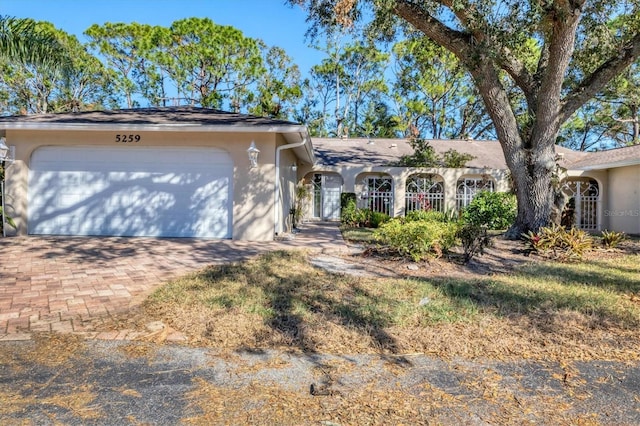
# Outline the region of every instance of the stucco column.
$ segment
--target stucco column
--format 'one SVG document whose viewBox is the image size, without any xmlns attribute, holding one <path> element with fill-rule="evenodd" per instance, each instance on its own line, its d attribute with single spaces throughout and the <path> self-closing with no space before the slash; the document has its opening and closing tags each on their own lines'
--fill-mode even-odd
<svg viewBox="0 0 640 426">
<path fill-rule="evenodd" d="M 354 193 L 356 192 L 356 179 L 358 174 L 358 170 L 351 168 L 341 168 L 338 172 L 340 173 L 343 179 L 343 192 L 347 192 Z"/>
<path fill-rule="evenodd" d="M 393 217 L 404 216 L 405 212 L 405 202 L 406 184 L 405 173 L 398 169 L 391 173 L 393 181 L 393 198 L 394 198 L 392 215 Z"/>
<path fill-rule="evenodd" d="M 27 235 L 27 203 L 28 169 L 24 161 L 20 160 L 16 160 L 13 165 L 5 164 L 5 183 L 4 188 L 5 192 L 4 197 L 5 213 L 7 217 L 11 217 L 17 226 L 15 229 L 7 224 L 5 224 L 5 232 L 7 236 L 23 235 Z M 17 147 L 16 150 L 16 157 L 24 151 Z"/>
<path fill-rule="evenodd" d="M 444 211 L 451 211 L 456 209 L 456 197 L 457 183 L 458 179 L 464 172 L 460 169 L 441 169 L 441 176 L 443 177 L 444 193 Z"/>
</svg>

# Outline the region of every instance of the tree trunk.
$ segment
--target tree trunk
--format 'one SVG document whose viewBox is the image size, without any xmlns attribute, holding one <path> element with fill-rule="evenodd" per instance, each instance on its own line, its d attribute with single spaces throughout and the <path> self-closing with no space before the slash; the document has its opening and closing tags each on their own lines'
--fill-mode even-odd
<svg viewBox="0 0 640 426">
<path fill-rule="evenodd" d="M 517 200 L 518 208 L 516 220 L 507 233 L 508 238 L 520 238 L 522 234 L 531 230 L 536 231 L 541 227 L 549 224 L 557 190 L 554 180 L 555 168 L 555 151 L 553 141 L 534 141 L 537 148 L 523 156 L 505 149 L 505 157 L 508 163 L 515 164 L 510 168 Z"/>
<path fill-rule="evenodd" d="M 525 141 L 519 130 L 515 116 L 510 106 L 508 96 L 501 84 L 496 69 L 486 62 L 472 69 L 472 75 L 494 124 L 504 155 L 506 163 L 511 174 L 518 207 L 515 223 L 507 233 L 507 237 L 516 239 L 529 230 L 537 231 L 541 226 L 546 226 L 549 222 L 555 193 L 553 187 L 553 177 L 556 170 L 555 155 L 555 139 L 557 135 L 557 122 L 550 121 L 545 131 L 535 133 Z"/>
</svg>

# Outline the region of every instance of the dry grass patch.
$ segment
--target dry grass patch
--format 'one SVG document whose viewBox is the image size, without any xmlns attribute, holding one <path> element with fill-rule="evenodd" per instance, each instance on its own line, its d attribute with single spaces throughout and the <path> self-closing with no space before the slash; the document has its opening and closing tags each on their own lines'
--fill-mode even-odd
<svg viewBox="0 0 640 426">
<path fill-rule="evenodd" d="M 279 425 L 290 424 L 323 424 L 327 425 L 374 424 L 424 424 L 430 416 L 423 411 L 427 409 L 423 399 L 400 391 L 381 389 L 376 384 L 367 384 L 348 395 L 336 395 L 318 397 L 282 388 L 276 383 L 252 383 L 247 386 L 238 388 L 217 386 L 202 379 L 195 379 L 196 388 L 188 395 L 192 408 L 196 408 L 201 412 L 197 415 L 183 419 L 183 423 L 198 425 L 225 424 Z"/>
<path fill-rule="evenodd" d="M 13 346 L 9 345 L 0 347 L 0 357 L 2 365 L 11 369 L 16 373 L 24 371 L 26 365 L 34 364 L 56 369 L 57 373 L 43 383 L 30 383 L 26 386 L 29 390 L 30 395 L 25 395 L 17 391 L 0 390 L 0 415 L 10 415 L 22 412 L 29 407 L 38 406 L 42 412 L 50 412 L 47 406 L 61 408 L 70 412 L 77 418 L 85 421 L 98 419 L 103 415 L 99 407 L 91 405 L 97 396 L 90 385 L 70 388 L 67 393 L 61 393 L 50 396 L 40 396 L 46 393 L 47 388 L 58 378 L 58 374 L 82 357 L 82 353 L 85 348 L 85 342 L 82 337 L 70 334 L 46 333 L 32 333 L 32 342 L 28 342 L 29 347 L 25 349 L 24 345 Z"/>
<path fill-rule="evenodd" d="M 587 413 L 581 414 L 573 412 L 571 404 L 563 393 L 512 391 L 505 389 L 504 378 L 492 370 L 466 372 L 461 388 L 470 392 L 453 393 L 425 381 L 410 385 L 402 384 L 403 373 L 388 377 L 361 378 L 357 386 L 342 386 L 337 390 L 329 384 L 334 391 L 315 394 L 290 389 L 277 382 L 255 381 L 243 386 L 217 385 L 200 378 L 194 379 L 194 388 L 187 396 L 190 408 L 197 413 L 182 420 L 186 424 L 202 425 L 221 424 L 283 425 L 296 424 L 342 425 L 431 424 L 462 424 L 475 423 L 479 420 L 483 423 L 506 425 L 539 424 L 566 424 L 597 425 L 597 414 Z M 348 372 L 330 370 L 334 383 L 348 382 Z"/>
<path fill-rule="evenodd" d="M 121 353 L 130 358 L 150 358 L 156 351 L 156 346 L 150 343 L 146 342 L 129 342 L 129 343 L 119 346 L 117 350 Z"/>
<path fill-rule="evenodd" d="M 71 334 L 45 333 L 35 333 L 31 335 L 35 343 L 35 349 L 27 355 L 23 355 L 30 361 L 35 362 L 48 367 L 56 367 L 67 363 L 81 351 L 85 348 L 84 338 L 80 336 Z"/>
<path fill-rule="evenodd" d="M 99 407 L 93 406 L 90 404 L 97 398 L 97 394 L 92 391 L 90 386 L 82 386 L 70 394 L 56 395 L 51 397 L 39 399 L 38 403 L 41 405 L 53 405 L 68 410 L 76 417 L 83 420 L 94 420 L 102 417 L 103 415 Z"/>
<path fill-rule="evenodd" d="M 42 412 L 48 412 L 47 406 L 51 406 L 61 408 L 70 412 L 79 419 L 84 420 L 94 420 L 102 417 L 103 414 L 99 407 L 91 405 L 98 396 L 92 391 L 90 386 L 81 386 L 83 387 L 73 389 L 70 393 L 64 394 L 59 394 L 47 397 L 38 397 L 35 395 L 24 395 L 15 391 L 0 391 L 0 416 L 6 416 L 20 413 L 29 408 L 37 405 Z"/>
<path fill-rule="evenodd" d="M 85 344 L 84 340 L 81 336 L 70 334 L 46 333 L 32 333 L 32 341 L 27 344 L 32 346 L 27 350 L 21 349 L 21 346 L 16 347 L 8 345 L 6 346 L 0 346 L 0 359 L 3 366 L 12 368 L 16 372 L 23 370 L 26 363 L 34 363 L 49 367 L 61 367 L 68 364 L 85 349 Z"/>
<path fill-rule="evenodd" d="M 302 253 L 280 251 L 266 254 L 248 262 L 214 267 L 172 282 L 159 289 L 144 303 L 140 323 L 154 319 L 161 320 L 187 335 L 192 343 L 224 349 L 266 348 L 328 353 L 396 353 L 419 352 L 445 357 L 459 356 L 471 358 L 594 359 L 630 360 L 640 358 L 640 338 L 636 330 L 640 322 L 640 255 L 622 255 L 594 262 L 571 265 L 548 262 L 539 262 L 521 266 L 512 274 L 383 279 L 354 277 L 328 273 L 312 267 Z"/>
</svg>

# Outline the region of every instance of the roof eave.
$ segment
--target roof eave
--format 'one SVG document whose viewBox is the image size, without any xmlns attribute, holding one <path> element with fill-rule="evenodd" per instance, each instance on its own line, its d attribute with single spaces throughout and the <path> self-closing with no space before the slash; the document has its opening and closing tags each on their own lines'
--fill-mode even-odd
<svg viewBox="0 0 640 426">
<path fill-rule="evenodd" d="M 231 133 L 235 132 L 246 133 L 260 132 L 277 133 L 298 133 L 302 132 L 306 133 L 306 127 L 302 125 L 271 125 L 265 124 L 243 125 L 231 125 L 227 124 L 211 125 L 180 123 L 160 124 L 138 123 L 134 124 L 128 123 L 38 123 L 4 123 L 0 122 L 0 130 L 25 130 L 48 131 L 56 130 L 61 131 L 94 131 L 98 130 L 103 131 L 115 130 L 120 131 L 124 130 L 131 131 L 158 131 L 203 132 L 222 132 Z"/>
<path fill-rule="evenodd" d="M 311 139 L 309 135 L 306 126 L 301 126 L 302 130 L 295 132 L 283 132 L 285 139 L 288 143 L 295 143 L 303 141 L 301 140 L 306 140 L 306 143 L 300 147 L 294 149 L 294 151 L 298 157 L 303 161 L 311 165 L 314 165 L 316 161 L 316 156 L 313 148 Z"/>
<path fill-rule="evenodd" d="M 640 159 L 629 159 L 629 160 L 591 165 L 579 166 L 573 170 L 582 170 L 587 171 L 600 170 L 630 166 L 640 165 Z"/>
</svg>

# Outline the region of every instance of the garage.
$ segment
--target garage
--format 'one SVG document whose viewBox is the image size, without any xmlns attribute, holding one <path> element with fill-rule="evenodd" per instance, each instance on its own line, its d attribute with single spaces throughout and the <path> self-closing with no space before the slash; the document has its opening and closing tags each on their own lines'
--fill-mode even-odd
<svg viewBox="0 0 640 426">
<path fill-rule="evenodd" d="M 28 233 L 34 235 L 76 235 L 231 238 L 231 221 L 233 160 L 226 151 L 216 148 L 188 147 L 175 148 L 165 147 L 143 147 L 132 143 L 118 146 L 43 146 L 35 150 L 31 156 L 28 180 Z"/>
</svg>

